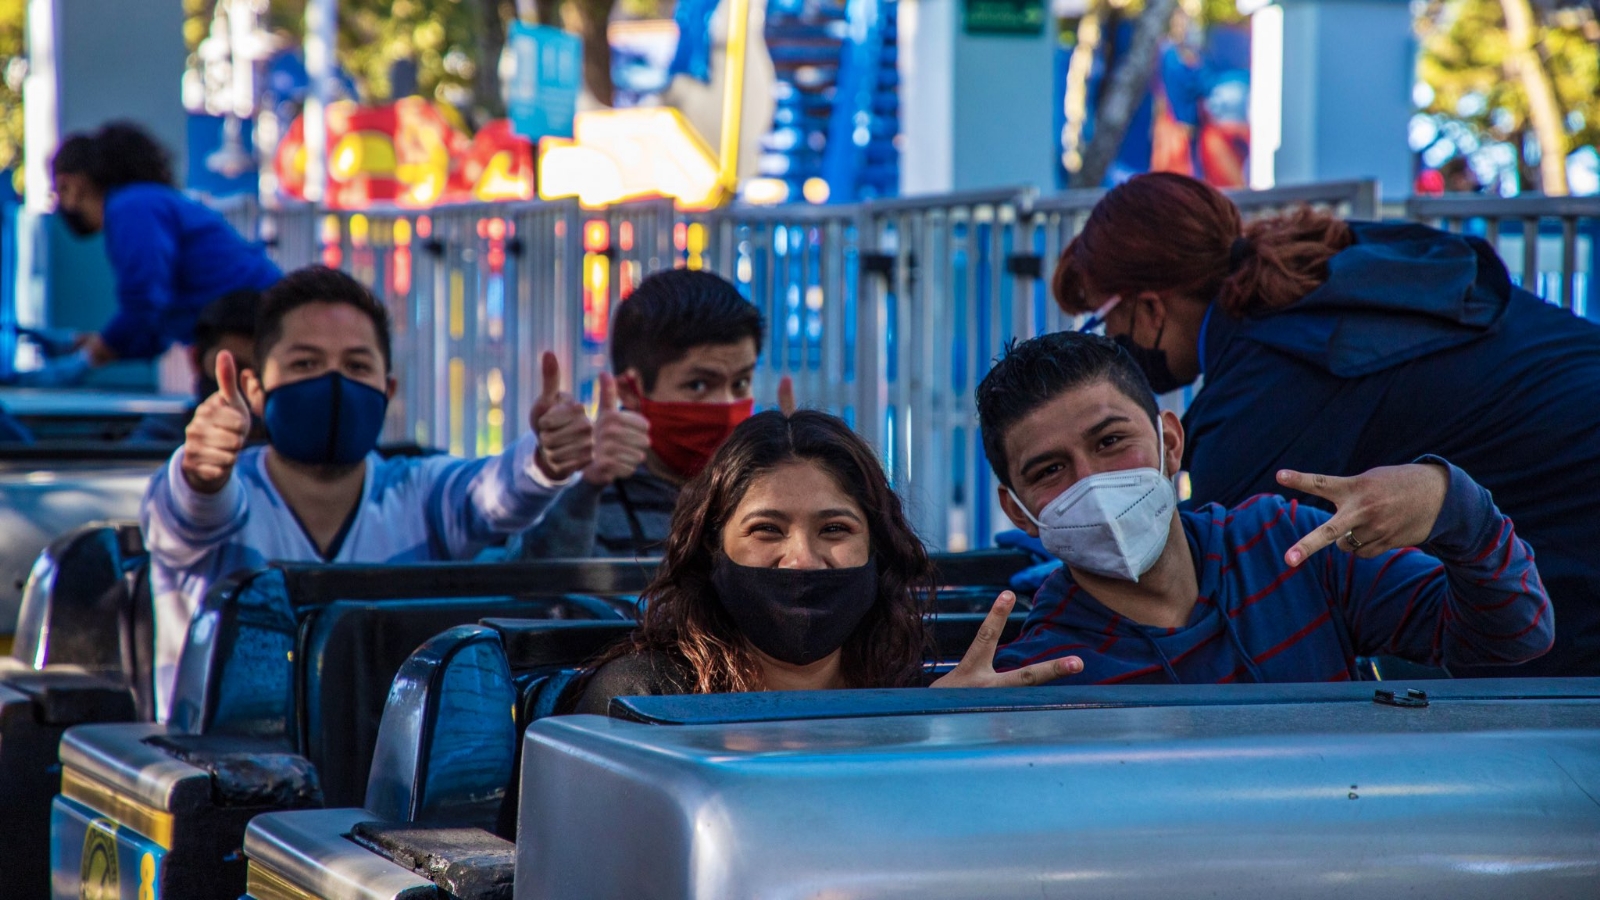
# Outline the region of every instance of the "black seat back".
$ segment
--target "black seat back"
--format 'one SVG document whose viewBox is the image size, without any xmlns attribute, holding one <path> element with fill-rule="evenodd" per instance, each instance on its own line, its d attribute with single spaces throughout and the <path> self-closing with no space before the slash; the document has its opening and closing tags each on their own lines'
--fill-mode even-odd
<svg viewBox="0 0 1600 900">
<path fill-rule="evenodd" d="M 168 719 L 169 732 L 180 734 L 220 734 L 288 740 L 297 618 L 281 568 L 240 571 L 212 585 L 192 618 L 177 672 Z"/>
<path fill-rule="evenodd" d="M 152 600 L 148 582 L 148 559 L 137 522 L 110 522 L 85 525 L 53 540 L 36 561 L 25 586 L 12 657 L 32 667 L 71 665 L 126 685 L 141 702 L 140 711 L 148 718 L 154 645 Z"/>
<path fill-rule="evenodd" d="M 501 800 L 509 796 L 514 807 L 518 735 L 532 719 L 553 713 L 562 688 L 572 683 L 579 665 L 633 630 L 633 622 L 506 619 L 486 619 L 482 626 L 454 627 L 428 640 L 404 662 L 393 683 L 384 708 L 365 797 L 365 807 L 389 822 L 426 822 L 432 825 L 469 825 L 492 829 Z M 515 711 L 511 720 L 503 714 L 508 705 Z"/>
<path fill-rule="evenodd" d="M 408 657 L 429 639 L 456 626 L 474 623 L 485 616 L 558 619 L 590 611 L 563 607 L 560 598 L 516 597 L 452 597 L 448 598 L 375 601 L 339 601 L 309 612 L 299 632 L 294 673 L 295 702 L 291 728 L 292 745 L 318 767 L 329 806 L 355 806 L 362 801 L 386 699 L 395 677 Z"/>
<path fill-rule="evenodd" d="M 654 570 L 631 560 L 554 560 L 525 564 L 275 565 L 270 576 L 253 578 L 283 598 L 276 611 L 239 620 L 269 638 L 266 652 L 252 654 L 283 677 L 284 668 L 271 660 L 294 660 L 286 669 L 288 691 L 266 705 L 258 698 L 239 698 L 224 685 L 213 691 L 213 721 L 252 726 L 269 721 L 281 728 L 287 744 L 316 764 L 329 806 L 353 806 L 362 802 L 386 697 L 400 667 L 423 642 L 449 628 L 489 617 L 549 619 L 608 617 L 619 622 L 630 604 L 611 605 L 599 599 L 638 594 Z M 266 667 L 226 663 L 241 674 L 261 673 Z M 237 709 L 259 708 L 259 714 L 226 713 L 230 705 Z"/>
<path fill-rule="evenodd" d="M 503 647 L 495 630 L 470 625 L 453 627 L 423 643 L 401 666 L 388 695 L 379 729 L 363 806 L 388 823 L 427 822 L 434 825 L 480 825 L 494 820 L 511 780 L 517 730 L 505 711 L 516 704 L 516 691 Z"/>
</svg>

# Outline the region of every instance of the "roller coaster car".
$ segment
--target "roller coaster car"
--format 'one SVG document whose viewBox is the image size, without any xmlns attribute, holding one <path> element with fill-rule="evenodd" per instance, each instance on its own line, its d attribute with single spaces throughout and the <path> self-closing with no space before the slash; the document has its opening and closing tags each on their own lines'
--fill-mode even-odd
<svg viewBox="0 0 1600 900">
<path fill-rule="evenodd" d="M 250 897 L 368 897 L 376 885 L 387 885 L 385 896 L 409 896 L 406 891 L 438 889 L 455 898 L 509 897 L 514 865 L 515 806 L 520 734 L 528 725 L 567 706 L 580 683 L 577 666 L 631 631 L 631 623 L 487 620 L 483 627 L 454 628 L 428 641 L 402 666 L 385 708 L 363 809 L 265 815 L 253 820 L 246 837 Z M 941 666 L 951 664 L 968 648 L 985 616 L 976 612 L 944 612 L 931 620 Z M 1004 635 L 1009 638 L 1019 631 L 1024 615 L 1015 613 Z M 332 885 L 363 885 L 359 894 L 344 893 Z M 510 720 L 500 711 L 512 708 Z"/>
<path fill-rule="evenodd" d="M 523 739 L 520 815 L 515 846 L 472 826 L 376 820 L 376 810 L 322 810 L 261 815 L 249 827 L 250 897 L 336 900 L 642 897 L 1169 898 L 1593 897 L 1600 874 L 1600 679 L 1425 681 L 1426 690 L 1362 685 L 1135 686 L 951 691 L 918 690 L 618 698 L 609 717 L 567 716 L 535 720 Z M 434 737 L 435 761 L 412 760 L 411 802 L 387 810 L 413 816 L 452 792 L 463 799 L 488 788 L 511 761 L 500 743 L 511 722 L 469 703 L 444 708 L 475 723 L 472 733 Z M 441 675 L 446 692 L 473 698 L 491 640 L 465 630 L 448 638 L 459 648 L 461 672 Z"/>
<path fill-rule="evenodd" d="M 628 630 L 626 623 L 491 620 L 482 628 L 457 628 L 429 640 L 401 669 L 385 707 L 364 807 L 269 814 L 255 818 L 246 833 L 249 896 L 262 900 L 281 897 L 352 898 L 443 896 L 478 899 L 510 896 L 515 868 L 515 813 L 521 767 L 517 733 L 566 706 L 577 685 L 578 669 L 558 667 L 558 660 L 581 661 Z M 1027 560 L 1008 560 L 996 577 L 1002 553 L 941 557 L 946 583 L 969 579 L 979 584 L 945 589 L 932 624 L 940 670 L 957 659 L 971 642 L 1000 583 Z M 873 702 L 860 708 L 856 700 L 886 692 L 837 694 L 825 716 L 877 715 Z M 730 720 L 771 715 L 767 705 L 779 695 L 751 695 L 726 701 L 743 710 L 726 712 Z M 913 710 L 927 692 L 892 692 Z M 1025 614 L 1017 613 L 1008 625 L 1005 641 L 1018 632 Z M 631 701 L 620 701 L 614 711 L 631 716 Z M 1001 705 L 1017 700 L 1014 692 L 994 696 Z M 509 722 L 497 711 L 509 706 L 514 712 Z"/>
</svg>

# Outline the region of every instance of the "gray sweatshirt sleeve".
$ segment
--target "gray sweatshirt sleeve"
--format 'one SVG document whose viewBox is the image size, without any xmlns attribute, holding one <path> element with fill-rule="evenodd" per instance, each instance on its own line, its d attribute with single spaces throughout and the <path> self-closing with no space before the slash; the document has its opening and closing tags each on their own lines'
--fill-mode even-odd
<svg viewBox="0 0 1600 900">
<path fill-rule="evenodd" d="M 588 558 L 594 555 L 599 503 L 606 486 L 595 486 L 580 477 L 576 479 L 555 499 L 538 523 L 515 537 L 508 549 L 508 560 L 528 560 L 562 558 Z"/>
</svg>

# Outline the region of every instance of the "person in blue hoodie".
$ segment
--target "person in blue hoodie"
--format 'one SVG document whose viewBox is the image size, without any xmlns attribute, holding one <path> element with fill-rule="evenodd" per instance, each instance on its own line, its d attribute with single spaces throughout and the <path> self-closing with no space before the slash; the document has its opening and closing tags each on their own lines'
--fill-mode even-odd
<svg viewBox="0 0 1600 900">
<path fill-rule="evenodd" d="M 1184 452 L 1185 430 L 1175 413 L 1158 411 L 1150 386 L 1128 353 L 1103 336 L 1063 332 L 1012 345 L 975 391 L 983 446 L 1000 486 L 999 501 L 1009 518 L 1065 564 L 1041 584 L 1020 636 L 995 655 L 995 671 L 1021 671 L 1050 661 L 1069 666 L 1057 681 L 1106 684 L 1341 681 L 1354 677 L 1359 656 L 1388 655 L 1431 666 L 1502 665 L 1530 660 L 1549 649 L 1554 625 L 1533 555 L 1481 486 L 1460 469 L 1433 455 L 1344 478 L 1280 469 L 1276 483 L 1324 499 L 1336 509 L 1331 514 L 1276 494 L 1261 494 L 1230 508 L 1214 503 L 1179 512 L 1172 476 Z"/>
<path fill-rule="evenodd" d="M 1600 397 L 1600 328 L 1515 286 L 1493 248 L 1481 240 L 1412 223 L 1344 221 L 1306 209 L 1244 223 L 1232 202 L 1204 183 L 1168 173 L 1136 177 L 1105 195 L 1062 255 L 1053 280 L 1057 302 L 1069 313 L 1098 312 L 1106 333 L 1131 353 L 1157 393 L 1198 385 L 1182 423 L 1188 438 L 1184 456 L 1194 503 L 1233 505 L 1275 488 L 1281 468 L 1344 476 L 1433 454 L 1450 459 L 1486 487 L 1534 550 L 1560 625 L 1552 652 L 1524 666 L 1480 670 L 1454 666 L 1458 675 L 1600 675 Z M 1325 507 L 1323 498 L 1302 495 L 1300 499 Z"/>
<path fill-rule="evenodd" d="M 199 314 L 210 302 L 235 291 L 264 291 L 283 276 L 261 247 L 242 238 L 220 214 L 175 189 L 169 153 L 139 125 L 113 121 L 92 134 L 73 134 L 64 140 L 51 161 L 58 214 L 70 231 L 83 238 L 102 232 L 115 280 L 117 311 L 99 333 L 82 337 L 76 352 L 53 363 L 35 383 L 69 383 L 79 380 L 89 369 L 120 359 L 154 359 L 173 344 L 192 344 Z"/>
</svg>

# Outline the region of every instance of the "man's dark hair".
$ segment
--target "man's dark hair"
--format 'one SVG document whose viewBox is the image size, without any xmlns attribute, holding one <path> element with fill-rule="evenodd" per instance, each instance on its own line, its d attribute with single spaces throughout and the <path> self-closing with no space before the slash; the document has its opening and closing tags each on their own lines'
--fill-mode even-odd
<svg viewBox="0 0 1600 900">
<path fill-rule="evenodd" d="M 363 312 L 373 323 L 386 370 L 392 372 L 391 353 L 391 328 L 387 309 L 371 290 L 359 281 L 343 272 L 320 265 L 313 265 L 289 273 L 263 295 L 256 324 L 255 352 L 258 366 L 263 366 L 271 349 L 282 337 L 282 322 L 286 315 L 295 309 L 316 302 L 348 304 Z"/>
<path fill-rule="evenodd" d="M 1149 381 L 1130 356 L 1112 340 L 1096 335 L 1059 331 L 1019 343 L 1014 339 L 979 385 L 975 396 L 984 450 L 995 476 L 1007 487 L 1011 487 L 1004 439 L 1009 428 L 1048 402 L 1067 391 L 1105 381 L 1141 406 L 1155 425 L 1159 412 Z"/>
<path fill-rule="evenodd" d="M 52 159 L 52 174 L 83 174 L 103 192 L 134 183 L 155 183 L 168 186 L 175 186 L 170 153 L 143 128 L 131 121 L 110 122 L 92 134 L 79 133 L 68 136 L 60 145 Z"/>
<path fill-rule="evenodd" d="M 239 290 L 228 293 L 206 305 L 199 313 L 196 323 L 193 345 L 198 358 L 202 358 L 219 344 L 223 336 L 230 335 L 253 339 L 256 333 L 256 322 L 262 299 L 261 292 L 254 290 Z"/>
<path fill-rule="evenodd" d="M 620 375 L 631 367 L 638 370 L 643 390 L 652 391 L 661 368 L 684 358 L 693 347 L 731 344 L 747 338 L 752 339 L 759 354 L 764 334 L 762 315 L 729 281 L 708 272 L 680 269 L 657 272 L 644 279 L 618 309 L 612 326 L 611 357 L 613 371 Z"/>
</svg>

